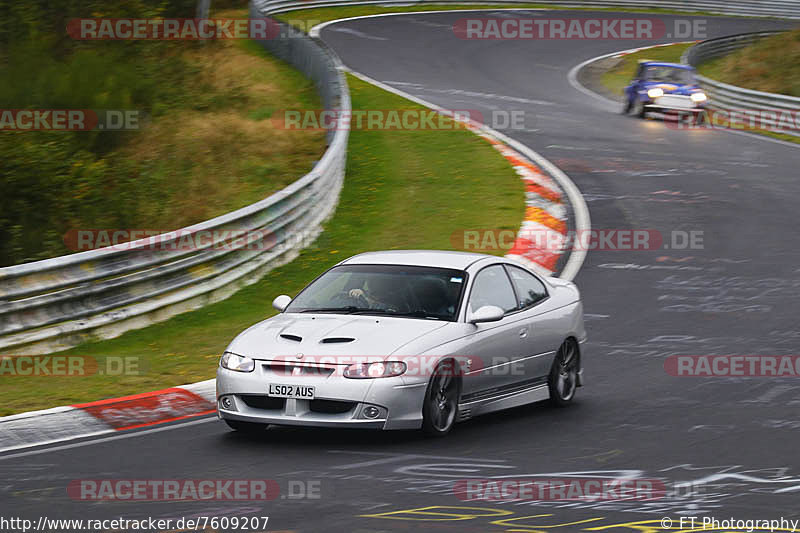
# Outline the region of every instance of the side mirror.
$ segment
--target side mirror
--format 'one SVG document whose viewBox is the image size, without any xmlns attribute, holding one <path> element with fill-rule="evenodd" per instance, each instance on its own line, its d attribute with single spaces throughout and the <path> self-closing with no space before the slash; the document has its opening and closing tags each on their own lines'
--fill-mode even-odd
<svg viewBox="0 0 800 533">
<path fill-rule="evenodd" d="M 470 315 L 468 321 L 473 324 L 499 321 L 506 315 L 503 309 L 499 307 L 491 305 L 487 305 L 481 307 Z"/>
<path fill-rule="evenodd" d="M 273 307 L 280 312 L 283 312 L 286 308 L 291 303 L 292 299 L 289 295 L 280 295 L 275 298 L 272 303 Z"/>
</svg>

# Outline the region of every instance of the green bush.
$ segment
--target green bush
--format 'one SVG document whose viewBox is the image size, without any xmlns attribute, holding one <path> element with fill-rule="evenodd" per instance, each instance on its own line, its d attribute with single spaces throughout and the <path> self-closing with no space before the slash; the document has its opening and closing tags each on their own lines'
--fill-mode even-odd
<svg viewBox="0 0 800 533">
<path fill-rule="evenodd" d="M 212 99 L 204 98 L 203 84 L 195 80 L 196 72 L 181 59 L 180 51 L 205 45 L 199 42 L 121 41 L 75 41 L 65 34 L 67 22 L 73 18 L 122 17 L 193 17 L 196 1 L 126 0 L 29 0 L 25 2 L 0 2 L 0 80 L 0 100 L 4 109 L 133 109 L 157 116 L 164 110 L 179 107 L 206 109 L 215 105 Z M 0 267 L 68 253 L 56 228 L 67 228 L 90 222 L 93 227 L 125 227 L 145 201 L 158 201 L 146 184 L 163 178 L 138 167 L 112 152 L 137 132 L 22 132 L 2 131 L 0 135 Z M 114 194 L 113 209 L 107 199 Z"/>
</svg>

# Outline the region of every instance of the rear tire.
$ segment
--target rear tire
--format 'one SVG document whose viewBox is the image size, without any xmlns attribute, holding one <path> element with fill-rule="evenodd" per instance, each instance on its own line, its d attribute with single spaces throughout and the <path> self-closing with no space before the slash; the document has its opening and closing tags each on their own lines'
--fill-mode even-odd
<svg viewBox="0 0 800 533">
<path fill-rule="evenodd" d="M 460 385 L 457 365 L 452 359 L 439 363 L 434 371 L 427 388 L 423 405 L 423 431 L 426 435 L 434 437 L 443 437 L 447 435 L 455 424 L 458 412 L 458 404 L 460 393 Z"/>
<path fill-rule="evenodd" d="M 575 340 L 570 338 L 564 341 L 558 351 L 554 359 L 548 379 L 548 385 L 550 396 L 550 401 L 554 406 L 563 407 L 570 405 L 575 395 L 578 383 L 579 353 L 577 344 Z"/>
<path fill-rule="evenodd" d="M 267 425 L 257 423 L 234 420 L 224 419 L 225 423 L 234 431 L 245 434 L 258 434 L 264 432 L 266 429 Z"/>
</svg>

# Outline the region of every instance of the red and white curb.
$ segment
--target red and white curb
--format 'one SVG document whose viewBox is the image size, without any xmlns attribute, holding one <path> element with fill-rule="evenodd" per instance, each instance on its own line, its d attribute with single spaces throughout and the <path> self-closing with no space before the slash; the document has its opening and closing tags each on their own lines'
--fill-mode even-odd
<svg viewBox="0 0 800 533">
<path fill-rule="evenodd" d="M 171 422 L 215 412 L 215 379 L 195 383 L 152 392 L 19 414 L 0 418 L 0 452 L 8 451 L 95 436 Z"/>
<path fill-rule="evenodd" d="M 485 139 L 507 159 L 524 182 L 526 187 L 526 208 L 523 222 L 512 247 L 506 257 L 512 258 L 547 276 L 554 275 L 560 257 L 564 254 L 567 243 L 567 210 L 563 203 L 563 194 L 560 187 L 536 165 L 521 154 L 495 138 L 492 134 L 476 128 L 476 133 Z M 548 246 L 556 242 L 557 246 Z"/>
</svg>

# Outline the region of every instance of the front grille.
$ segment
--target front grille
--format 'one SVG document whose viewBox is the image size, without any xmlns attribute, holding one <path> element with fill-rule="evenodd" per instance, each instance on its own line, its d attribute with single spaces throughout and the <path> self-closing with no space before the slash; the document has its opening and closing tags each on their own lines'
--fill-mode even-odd
<svg viewBox="0 0 800 533">
<path fill-rule="evenodd" d="M 313 412 L 327 414 L 337 414 L 346 413 L 352 410 L 356 406 L 356 402 L 341 401 L 320 399 L 319 399 L 309 401 L 309 410 Z"/>
<path fill-rule="evenodd" d="M 264 395 L 243 395 L 239 398 L 249 407 L 257 409 L 270 410 L 283 410 L 285 403 L 285 398 L 279 398 L 271 397 Z"/>
<path fill-rule="evenodd" d="M 292 364 L 291 362 L 277 361 L 275 362 L 265 363 L 263 366 L 264 371 L 284 376 L 301 376 L 324 377 L 328 377 L 334 372 L 335 368 L 331 366 L 326 366 L 312 365 L 305 366 L 298 364 Z M 296 373 L 294 369 L 299 369 Z"/>
</svg>

